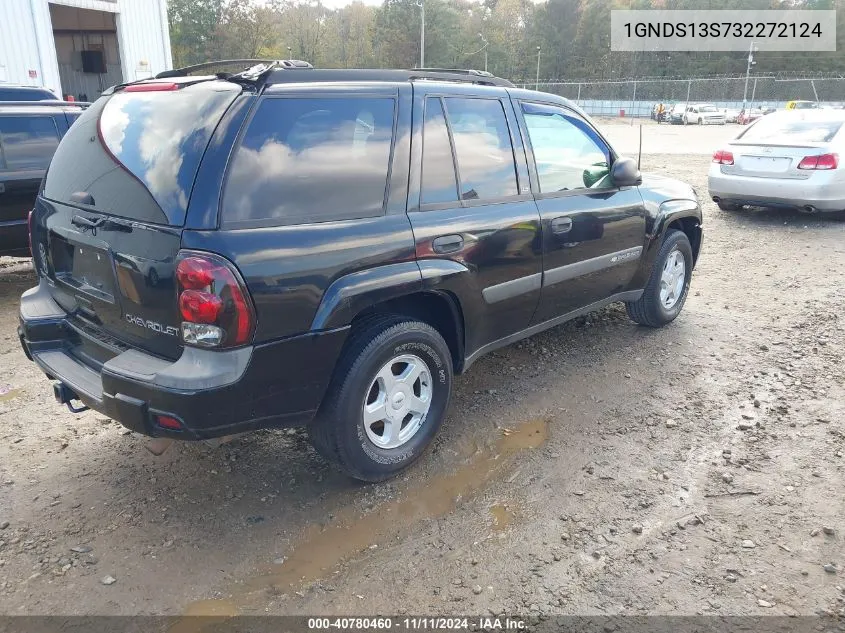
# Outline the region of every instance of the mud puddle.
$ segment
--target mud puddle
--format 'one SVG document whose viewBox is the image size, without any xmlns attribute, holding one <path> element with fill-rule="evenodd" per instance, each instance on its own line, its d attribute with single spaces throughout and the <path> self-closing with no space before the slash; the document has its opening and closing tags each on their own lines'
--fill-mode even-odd
<svg viewBox="0 0 845 633">
<path fill-rule="evenodd" d="M 470 462 L 453 472 L 422 482 L 423 486 L 406 490 L 401 498 L 384 504 L 362 516 L 353 508 L 340 511 L 331 526 L 309 526 L 283 563 L 267 567 L 235 589 L 229 600 L 206 600 L 188 605 L 184 615 L 233 615 L 233 609 L 238 613 L 254 611 L 256 601 L 269 592 L 283 593 L 326 576 L 341 563 L 370 548 L 395 541 L 397 537 L 419 521 L 441 517 L 453 510 L 459 502 L 476 493 L 493 480 L 509 457 L 519 452 L 541 446 L 547 440 L 549 420 L 543 418 L 530 421 L 511 429 L 503 429 L 501 436 L 493 447 L 478 452 Z M 513 520 L 513 512 L 503 504 L 491 508 L 495 530 L 504 530 Z"/>
<path fill-rule="evenodd" d="M 493 520 L 493 527 L 494 531 L 501 532 L 507 529 L 513 521 L 515 517 L 513 511 L 508 506 L 501 504 L 496 504 L 489 509 L 489 510 Z"/>
</svg>

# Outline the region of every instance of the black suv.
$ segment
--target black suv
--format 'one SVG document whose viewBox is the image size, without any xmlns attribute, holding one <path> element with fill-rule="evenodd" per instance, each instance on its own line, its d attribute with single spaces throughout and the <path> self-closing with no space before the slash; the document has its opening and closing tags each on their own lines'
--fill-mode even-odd
<svg viewBox="0 0 845 633">
<path fill-rule="evenodd" d="M 41 181 L 60 140 L 73 122 L 82 112 L 80 105 L 54 101 L 34 101 L 6 102 L 0 101 L 0 255 L 29 256 L 27 232 L 27 218 L 34 205 Z M 32 93 L 37 89 L 27 89 Z"/>
<path fill-rule="evenodd" d="M 307 424 L 316 450 L 351 475 L 370 482 L 390 477 L 415 460 L 432 440 L 447 411 L 453 379 L 483 354 L 619 300 L 637 323 L 657 327 L 674 320 L 684 304 L 702 238 L 700 209 L 692 187 L 664 177 L 641 177 L 634 160 L 619 157 L 583 112 L 562 97 L 521 89 L 485 73 L 436 70 L 316 70 L 285 61 L 233 75 L 195 76 L 173 71 L 156 79 L 115 87 L 91 106 L 68 132 L 55 155 L 33 214 L 32 241 L 39 285 L 22 295 L 19 335 L 25 351 L 53 381 L 59 402 L 79 401 L 145 435 L 194 440 L 260 428 Z"/>
</svg>

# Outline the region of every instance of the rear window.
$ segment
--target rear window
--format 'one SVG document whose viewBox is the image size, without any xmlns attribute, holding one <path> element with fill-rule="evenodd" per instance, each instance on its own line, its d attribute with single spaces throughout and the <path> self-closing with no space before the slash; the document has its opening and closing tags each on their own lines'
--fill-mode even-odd
<svg viewBox="0 0 845 633">
<path fill-rule="evenodd" d="M 223 200 L 223 220 L 227 225 L 249 226 L 315 223 L 375 216 L 383 213 L 393 133 L 395 100 L 388 97 L 327 97 L 323 98 L 267 98 L 259 106 L 236 152 L 229 172 Z"/>
<path fill-rule="evenodd" d="M 57 96 L 45 89 L 16 88 L 0 88 L 0 101 L 33 101 L 56 100 Z"/>
<path fill-rule="evenodd" d="M 46 169 L 59 143 L 58 130 L 52 117 L 40 116 L 1 116 L 0 121 L 0 168 L 10 170 L 20 171 L 27 170 L 42 170 Z"/>
<path fill-rule="evenodd" d="M 94 199 L 94 210 L 112 215 L 159 224 L 182 225 L 199 164 L 216 126 L 241 89 L 235 84 L 215 81 L 195 84 L 174 91 L 152 92 L 121 92 L 100 99 L 82 114 L 65 135 L 56 153 L 45 182 L 44 196 L 50 199 L 67 203 L 75 192 L 88 192 Z"/>
<path fill-rule="evenodd" d="M 792 143 L 823 143 L 830 142 L 842 127 L 843 121 L 831 120 L 805 120 L 780 117 L 775 118 L 771 115 L 760 119 L 737 138 L 744 142 L 774 142 L 781 145 Z"/>
</svg>

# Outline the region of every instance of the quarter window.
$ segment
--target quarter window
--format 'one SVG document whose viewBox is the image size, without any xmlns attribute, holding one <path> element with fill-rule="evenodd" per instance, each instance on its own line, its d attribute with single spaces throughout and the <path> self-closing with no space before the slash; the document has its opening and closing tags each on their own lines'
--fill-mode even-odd
<svg viewBox="0 0 845 633">
<path fill-rule="evenodd" d="M 395 101 L 391 98 L 268 98 L 259 106 L 234 157 L 224 195 L 224 222 L 242 226 L 269 224 L 279 225 L 322 222 L 375 216 L 383 213 L 392 138 Z"/>
<path fill-rule="evenodd" d="M 35 116 L 9 116 L 0 118 L 0 165 L 5 164 L 5 168 L 11 170 L 43 170 L 47 168 L 59 142 L 58 132 L 55 123 L 51 117 Z"/>
<path fill-rule="evenodd" d="M 548 193 L 582 189 L 603 189 L 613 187 L 609 174 L 610 151 L 593 129 L 582 119 L 561 108 L 550 106 L 523 103 L 522 107 L 536 165 L 541 193 Z"/>
<path fill-rule="evenodd" d="M 497 100 L 485 99 L 445 98 L 446 111 L 454 142 L 460 181 L 460 196 L 462 200 L 480 200 L 501 198 L 518 195 L 514 157 L 506 118 L 501 102 Z"/>
</svg>

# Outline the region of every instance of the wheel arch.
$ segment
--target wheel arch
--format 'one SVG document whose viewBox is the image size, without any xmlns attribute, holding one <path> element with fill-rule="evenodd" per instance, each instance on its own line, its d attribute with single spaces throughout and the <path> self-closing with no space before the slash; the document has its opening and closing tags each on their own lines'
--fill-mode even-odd
<svg viewBox="0 0 845 633">
<path fill-rule="evenodd" d="M 375 303 L 359 312 L 352 320 L 352 328 L 375 315 L 384 314 L 394 314 L 408 317 L 426 323 L 438 331 L 446 342 L 451 354 L 454 373 L 459 374 L 463 371 L 465 354 L 464 317 L 459 299 L 453 293 L 443 290 L 423 290 L 406 294 Z"/>
<path fill-rule="evenodd" d="M 689 199 L 674 199 L 660 202 L 659 206 L 656 202 L 649 203 L 654 213 L 649 223 L 646 235 L 646 242 L 640 266 L 628 289 L 636 289 L 643 288 L 648 280 L 657 254 L 666 237 L 669 230 L 674 229 L 682 231 L 690 241 L 693 253 L 693 267 L 697 262 L 703 240 L 702 225 L 702 212 L 697 201 Z"/>
</svg>

